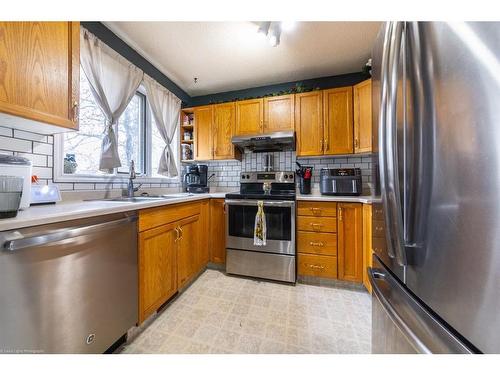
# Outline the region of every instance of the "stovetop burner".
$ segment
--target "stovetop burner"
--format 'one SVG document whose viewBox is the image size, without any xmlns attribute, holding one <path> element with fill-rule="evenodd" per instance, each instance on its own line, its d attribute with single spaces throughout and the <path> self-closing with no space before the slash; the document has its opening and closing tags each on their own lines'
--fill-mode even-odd
<svg viewBox="0 0 500 375">
<path fill-rule="evenodd" d="M 264 172 L 242 172 L 240 175 L 240 193 L 234 193 L 226 194 L 226 198 L 231 199 L 250 199 L 273 200 L 295 200 L 295 175 L 293 171 L 268 171 Z"/>
</svg>

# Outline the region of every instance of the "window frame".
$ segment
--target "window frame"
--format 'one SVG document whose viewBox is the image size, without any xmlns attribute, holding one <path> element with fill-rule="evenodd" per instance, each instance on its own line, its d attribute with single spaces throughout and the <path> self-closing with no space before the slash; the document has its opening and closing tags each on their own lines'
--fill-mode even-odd
<svg viewBox="0 0 500 375">
<path fill-rule="evenodd" d="M 143 102 L 143 111 L 145 119 L 145 133 L 143 139 L 141 139 L 142 144 L 143 162 L 146 173 L 137 174 L 136 183 L 179 183 L 181 179 L 180 174 L 181 167 L 180 158 L 180 120 L 179 118 L 174 138 L 176 146 L 174 150 L 176 154 L 176 164 L 178 172 L 178 176 L 174 177 L 163 177 L 153 176 L 153 169 L 158 167 L 152 165 L 152 114 L 145 88 L 141 85 L 135 92 L 145 99 Z M 53 183 L 106 183 L 110 182 L 119 183 L 128 182 L 128 172 L 118 172 L 118 168 L 114 169 L 113 173 L 100 175 L 94 174 L 64 174 L 64 133 L 54 134 L 54 138 Z"/>
</svg>

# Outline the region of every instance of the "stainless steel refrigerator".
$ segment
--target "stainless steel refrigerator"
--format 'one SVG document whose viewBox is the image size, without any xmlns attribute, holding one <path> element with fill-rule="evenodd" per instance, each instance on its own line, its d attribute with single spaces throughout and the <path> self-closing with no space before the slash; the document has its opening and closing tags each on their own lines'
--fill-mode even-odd
<svg viewBox="0 0 500 375">
<path fill-rule="evenodd" d="M 500 353 L 500 23 L 389 22 L 382 27 L 373 50 L 372 61 L 373 118 L 375 151 L 373 176 L 380 201 L 373 206 L 373 266 L 369 271 L 373 291 L 372 352 L 377 353 Z"/>
</svg>

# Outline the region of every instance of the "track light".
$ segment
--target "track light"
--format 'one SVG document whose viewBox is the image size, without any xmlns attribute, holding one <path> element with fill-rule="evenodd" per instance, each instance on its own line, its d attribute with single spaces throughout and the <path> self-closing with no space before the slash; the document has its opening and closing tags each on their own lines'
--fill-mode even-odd
<svg viewBox="0 0 500 375">
<path fill-rule="evenodd" d="M 276 22 L 278 21 L 267 21 L 263 22 L 258 23 L 259 26 L 257 31 L 259 35 L 267 36 L 269 42 L 272 47 L 277 47 L 280 43 L 282 29 L 287 31 L 292 30 L 295 26 L 296 22 L 288 21 Z"/>
<path fill-rule="evenodd" d="M 274 47 L 278 46 L 280 42 L 281 30 L 281 24 L 278 22 L 271 22 L 270 28 L 269 31 L 269 42 L 272 47 Z"/>
</svg>

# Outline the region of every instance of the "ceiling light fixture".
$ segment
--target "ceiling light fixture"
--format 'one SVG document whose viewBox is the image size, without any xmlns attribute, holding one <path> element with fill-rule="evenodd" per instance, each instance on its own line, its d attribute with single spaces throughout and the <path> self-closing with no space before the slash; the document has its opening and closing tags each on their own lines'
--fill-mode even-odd
<svg viewBox="0 0 500 375">
<path fill-rule="evenodd" d="M 267 21 L 263 22 L 258 22 L 259 27 L 257 31 L 259 35 L 267 36 L 269 42 L 272 47 L 279 46 L 280 42 L 282 30 L 288 31 L 292 30 L 295 26 L 296 22 L 290 21 L 284 21 L 280 22 L 274 21 Z"/>
</svg>

